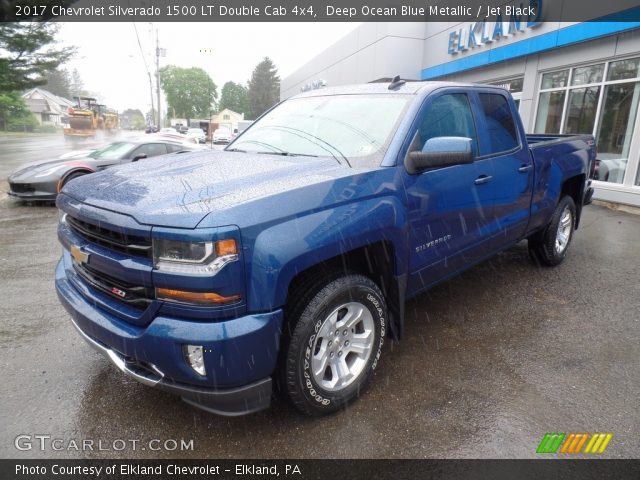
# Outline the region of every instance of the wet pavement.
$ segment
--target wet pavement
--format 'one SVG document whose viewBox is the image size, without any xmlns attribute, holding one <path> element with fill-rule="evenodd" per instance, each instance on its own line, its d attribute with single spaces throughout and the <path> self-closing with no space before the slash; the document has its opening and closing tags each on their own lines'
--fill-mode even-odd
<svg viewBox="0 0 640 480">
<path fill-rule="evenodd" d="M 346 410 L 327 418 L 305 418 L 284 402 L 277 402 L 271 409 L 245 417 L 223 418 L 187 406 L 174 396 L 145 387 L 127 378 L 80 339 L 56 297 L 52 275 L 60 250 L 56 237 L 57 210 L 52 206 L 25 206 L 6 197 L 6 176 L 21 163 L 70 150 L 58 136 L 0 136 L 0 264 L 4 303 L 0 316 L 0 368 L 4 382 L 0 394 L 0 456 L 12 458 L 50 457 L 317 458 L 476 458 L 535 457 L 536 447 L 546 432 L 613 432 L 605 457 L 640 457 L 640 273 L 640 217 L 594 205 L 587 208 L 564 265 L 550 270 L 531 263 L 524 242 L 407 303 L 406 337 L 398 344 L 388 345 L 369 391 Z M 49 434 L 63 450 L 52 450 L 48 441 L 44 452 L 32 436 L 32 450 L 18 451 L 13 440 L 19 435 Z M 93 439 L 94 450 L 76 451 L 72 444 Z M 194 443 L 191 450 L 179 451 L 180 439 Z"/>
</svg>

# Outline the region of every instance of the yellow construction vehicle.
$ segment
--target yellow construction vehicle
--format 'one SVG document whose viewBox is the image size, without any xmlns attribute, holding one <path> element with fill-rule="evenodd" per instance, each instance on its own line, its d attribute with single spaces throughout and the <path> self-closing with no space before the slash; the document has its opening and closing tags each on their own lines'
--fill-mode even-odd
<svg viewBox="0 0 640 480">
<path fill-rule="evenodd" d="M 117 112 L 112 109 L 108 109 L 105 105 L 95 103 L 97 99 L 90 97 L 73 97 L 76 101 L 76 107 L 68 107 L 69 127 L 64 128 L 64 132 L 65 138 L 73 139 L 90 138 L 95 137 L 97 130 L 103 130 L 110 134 L 119 128 L 119 118 Z"/>
</svg>

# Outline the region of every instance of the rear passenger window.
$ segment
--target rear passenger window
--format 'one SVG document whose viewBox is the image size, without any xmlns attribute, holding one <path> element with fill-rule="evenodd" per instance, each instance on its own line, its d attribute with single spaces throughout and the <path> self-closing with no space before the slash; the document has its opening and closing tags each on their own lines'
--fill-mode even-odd
<svg viewBox="0 0 640 480">
<path fill-rule="evenodd" d="M 466 137 L 472 139 L 472 149 L 475 155 L 477 151 L 477 137 L 474 123 L 469 101 L 466 94 L 458 93 L 453 94 L 445 94 L 435 99 L 426 110 L 419 128 L 419 134 L 420 148 L 422 149 L 427 140 L 437 137 Z"/>
<path fill-rule="evenodd" d="M 485 155 L 490 154 L 494 154 L 511 150 L 515 148 L 519 145 L 515 124 L 507 100 L 503 95 L 495 94 L 479 93 L 480 100 L 485 116 L 489 137 L 488 139 L 490 147 L 489 151 L 482 153 Z"/>
<path fill-rule="evenodd" d="M 166 144 L 166 147 L 169 153 L 173 153 L 185 150 L 185 147 L 181 145 L 175 144 Z"/>
</svg>

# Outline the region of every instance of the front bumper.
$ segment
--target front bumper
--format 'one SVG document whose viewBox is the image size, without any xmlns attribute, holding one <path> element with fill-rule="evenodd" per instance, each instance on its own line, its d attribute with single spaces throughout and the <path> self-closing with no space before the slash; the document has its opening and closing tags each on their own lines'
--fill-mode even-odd
<svg viewBox="0 0 640 480">
<path fill-rule="evenodd" d="M 282 317 L 282 310 L 222 321 L 208 322 L 158 316 L 146 328 L 129 324 L 97 306 L 82 295 L 68 279 L 61 260 L 56 270 L 56 289 L 61 302 L 71 316 L 74 327 L 91 346 L 105 355 L 124 373 L 143 384 L 181 396 L 185 402 L 213 413 L 230 416 L 241 415 L 267 408 L 270 403 L 272 387 L 271 375 L 275 368 Z M 205 361 L 207 376 L 202 378 L 190 368 L 185 361 L 182 348 L 184 344 L 203 345 L 207 351 Z"/>
<path fill-rule="evenodd" d="M 22 200 L 29 201 L 55 201 L 57 194 L 57 181 L 39 182 L 25 183 L 12 181 L 9 178 L 9 191 L 7 192 L 9 196 Z"/>
</svg>

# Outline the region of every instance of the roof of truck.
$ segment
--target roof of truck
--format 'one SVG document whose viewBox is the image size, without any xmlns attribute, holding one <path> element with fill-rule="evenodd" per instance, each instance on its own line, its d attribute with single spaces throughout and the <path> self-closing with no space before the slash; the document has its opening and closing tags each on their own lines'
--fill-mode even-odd
<svg viewBox="0 0 640 480">
<path fill-rule="evenodd" d="M 390 82 L 361 84 L 330 87 L 324 87 L 317 89 L 307 91 L 296 95 L 291 98 L 297 98 L 321 96 L 340 95 L 377 94 L 407 94 L 414 95 L 419 92 L 448 86 L 467 87 L 477 87 L 478 85 L 467 83 L 448 82 L 438 81 L 409 81 L 395 88 L 389 89 Z"/>
</svg>

